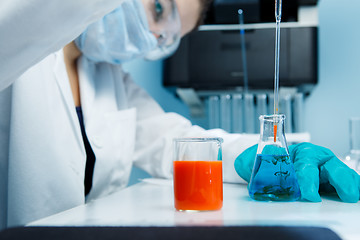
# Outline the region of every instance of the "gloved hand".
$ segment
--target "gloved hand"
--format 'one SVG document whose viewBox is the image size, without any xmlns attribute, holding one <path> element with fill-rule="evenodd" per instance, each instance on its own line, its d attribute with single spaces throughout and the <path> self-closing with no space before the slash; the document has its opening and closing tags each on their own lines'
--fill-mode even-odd
<svg viewBox="0 0 360 240">
<path fill-rule="evenodd" d="M 360 180 L 360 176 L 353 170 L 347 166 L 332 153 L 329 149 L 309 143 L 301 143 L 299 144 L 289 146 L 290 158 L 294 161 L 294 166 L 300 189 L 302 199 L 314 202 L 320 202 L 319 188 L 320 184 L 324 190 L 329 191 L 335 189 L 341 200 L 345 202 L 356 202 L 359 200 Z M 246 150 L 236 158 L 234 165 L 237 173 L 245 180 L 249 183 L 258 145 L 254 145 Z"/>
</svg>

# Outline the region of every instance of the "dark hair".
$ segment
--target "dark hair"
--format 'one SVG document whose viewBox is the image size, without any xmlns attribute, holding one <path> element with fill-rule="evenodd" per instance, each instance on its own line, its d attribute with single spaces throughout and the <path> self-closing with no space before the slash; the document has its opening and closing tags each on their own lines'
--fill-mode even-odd
<svg viewBox="0 0 360 240">
<path fill-rule="evenodd" d="M 199 18 L 193 30 L 196 30 L 199 26 L 203 24 L 206 16 L 207 11 L 208 11 L 210 6 L 213 1 L 214 0 L 197 0 L 200 1 L 201 8 L 201 12 L 200 13 Z"/>
</svg>

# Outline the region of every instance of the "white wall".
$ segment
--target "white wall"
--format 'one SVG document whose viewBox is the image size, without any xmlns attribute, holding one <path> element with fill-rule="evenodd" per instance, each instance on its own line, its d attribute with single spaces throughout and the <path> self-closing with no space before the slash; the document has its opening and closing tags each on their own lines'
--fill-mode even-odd
<svg viewBox="0 0 360 240">
<path fill-rule="evenodd" d="M 349 117 L 360 116 L 360 41 L 360 16 L 359 12 L 360 8 L 360 1 L 356 0 L 320 0 L 319 9 L 319 84 L 306 101 L 306 126 L 311 134 L 313 143 L 325 146 L 331 149 L 339 156 L 345 154 L 349 149 L 349 130 L 348 121 Z"/>
</svg>

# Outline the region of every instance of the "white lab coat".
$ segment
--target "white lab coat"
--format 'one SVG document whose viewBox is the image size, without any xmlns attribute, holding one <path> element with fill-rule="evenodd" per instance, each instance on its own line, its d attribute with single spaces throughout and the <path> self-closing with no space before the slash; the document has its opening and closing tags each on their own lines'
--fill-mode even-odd
<svg viewBox="0 0 360 240">
<path fill-rule="evenodd" d="M 8 88 L 0 93 L 2 112 L 2 128 L 9 141 L 2 141 L 0 146 L 1 162 L 1 174 L 7 174 L 7 189 L 1 187 L 0 194 L 7 197 L 7 201 L 0 209 L 8 209 L 6 220 L 9 226 L 22 225 L 34 220 L 83 204 L 87 201 L 107 195 L 126 186 L 133 163 L 156 177 L 171 178 L 172 154 L 172 141 L 174 137 L 201 136 L 219 136 L 224 138 L 223 149 L 224 177 L 226 181 L 240 181 L 233 168 L 233 162 L 237 155 L 257 141 L 257 137 L 250 138 L 244 135 L 228 134 L 221 130 L 206 131 L 197 126 L 192 126 L 187 119 L 174 113 L 165 113 L 153 99 L 134 83 L 121 67 L 105 63 L 96 64 L 81 56 L 78 63 L 81 100 L 86 132 L 96 157 L 93 180 L 93 187 L 85 201 L 84 194 L 84 174 L 86 157 L 79 124 L 63 59 L 63 53 L 60 51 L 50 55 L 38 64 L 28 70 Z"/>
<path fill-rule="evenodd" d="M 10 156 L 15 156 L 22 153 L 22 149 L 16 149 L 15 153 L 9 149 L 14 149 L 14 145 L 10 143 L 9 127 L 10 119 L 13 120 L 13 106 L 10 104 L 14 95 L 13 87 L 6 88 L 11 84 L 22 74 L 33 65 L 39 62 L 51 53 L 57 51 L 76 37 L 90 24 L 113 10 L 126 0 L 53 0 L 49 1 L 37 0 L 2 0 L 0 11 L 0 89 L 1 92 L 0 97 L 0 144 L 1 148 L 0 159 L 0 229 L 7 227 L 7 206 L 12 204 L 8 198 L 8 184 L 12 181 L 8 177 L 8 169 L 13 167 L 8 165 Z M 19 222 L 27 222 L 26 218 Z M 44 148 L 49 143 L 43 143 Z M 10 187 L 9 192 L 14 191 Z M 39 216 L 44 214 L 34 214 Z"/>
<path fill-rule="evenodd" d="M 125 0 L 53 0 L 49 1 L 35 0 L 5 0 L 1 2 L 0 15 L 0 158 L 0 228 L 26 224 L 31 221 L 77 206 L 85 202 L 83 181 L 86 158 L 79 124 L 74 107 L 61 51 L 54 54 L 49 54 L 59 49 L 79 35 L 87 25 L 95 21 L 121 4 Z M 79 62 L 81 98 L 87 135 L 96 156 L 93 187 L 88 197 L 89 200 L 108 194 L 126 186 L 133 162 L 155 176 L 171 177 L 171 142 L 174 137 L 206 134 L 201 128 L 193 126 L 185 119 L 176 114 L 165 114 L 157 104 L 142 90 L 138 88 L 120 68 L 105 64 L 94 65 L 83 58 Z M 231 166 L 235 155 L 254 142 L 245 143 L 226 140 L 224 146 L 234 144 L 236 150 L 233 156 L 229 157 Z"/>
<path fill-rule="evenodd" d="M 8 86 L 18 77 L 30 67 L 37 63 L 49 54 L 58 50 L 78 36 L 90 23 L 94 22 L 120 5 L 123 2 L 132 0 L 53 0 L 49 1 L 39 0 L 1 0 L 0 15 L 0 91 Z"/>
<path fill-rule="evenodd" d="M 129 76 L 122 71 L 121 67 L 107 64 L 95 64 L 81 57 L 79 62 L 81 96 L 86 132 L 96 157 L 93 180 L 93 187 L 86 200 L 84 196 L 84 174 L 86 157 L 79 124 L 63 59 L 62 51 L 51 54 L 79 35 L 87 25 L 114 9 L 124 0 L 53 0 L 49 1 L 37 0 L 6 0 L 1 2 L 0 15 L 0 30 L 1 34 L 0 49 L 0 228 L 22 225 L 43 217 L 83 204 L 87 201 L 112 193 L 126 186 L 133 163 L 157 177 L 171 177 L 171 146 L 173 137 L 198 136 L 219 136 L 224 138 L 223 151 L 224 181 L 241 181 L 234 171 L 233 162 L 236 156 L 257 141 L 257 136 L 229 134 L 221 130 L 206 131 L 196 126 L 192 126 L 188 120 L 174 113 L 164 113 L 157 103 L 131 81 Z"/>
</svg>

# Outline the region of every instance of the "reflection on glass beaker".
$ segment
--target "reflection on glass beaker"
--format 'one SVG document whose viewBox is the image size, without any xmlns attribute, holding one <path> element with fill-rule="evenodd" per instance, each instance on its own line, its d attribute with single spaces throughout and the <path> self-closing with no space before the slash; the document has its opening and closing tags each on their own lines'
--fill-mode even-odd
<svg viewBox="0 0 360 240">
<path fill-rule="evenodd" d="M 249 186 L 249 194 L 252 199 L 264 201 L 297 201 L 300 197 L 300 191 L 295 172 L 293 163 L 290 157 L 284 132 L 284 125 L 285 115 L 263 115 L 259 117 L 260 121 L 260 139 L 258 145 L 257 153 L 250 181 Z"/>
</svg>

